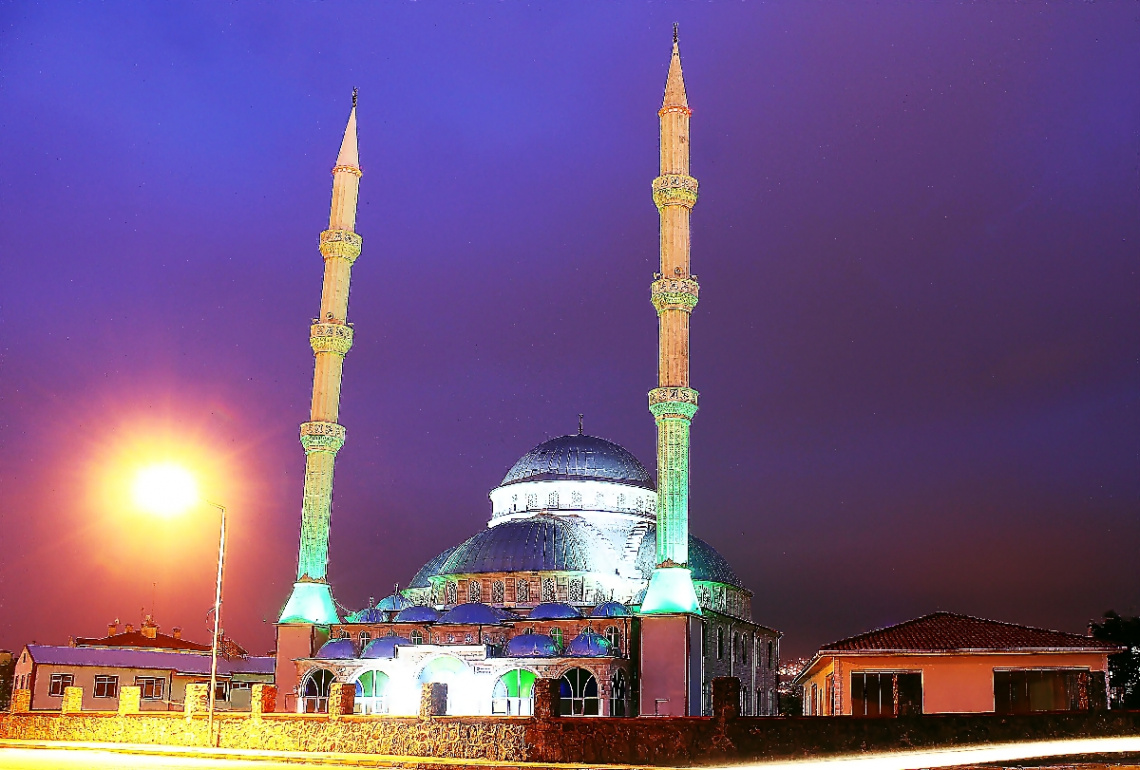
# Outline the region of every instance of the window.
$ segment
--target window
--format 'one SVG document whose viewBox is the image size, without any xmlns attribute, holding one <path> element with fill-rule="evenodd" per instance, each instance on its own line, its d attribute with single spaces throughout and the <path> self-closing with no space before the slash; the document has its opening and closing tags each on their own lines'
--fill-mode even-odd
<svg viewBox="0 0 1140 770">
<path fill-rule="evenodd" d="M 537 493 L 529 493 L 526 497 L 526 505 L 528 510 L 536 509 L 538 506 L 537 498 L 538 499 Z"/>
<path fill-rule="evenodd" d="M 623 671 L 619 669 L 612 675 L 611 681 L 610 716 L 626 716 L 627 712 L 627 685 L 625 675 Z"/>
<path fill-rule="evenodd" d="M 774 645 L 772 641 L 767 642 L 767 664 L 769 669 L 774 668 Z"/>
<path fill-rule="evenodd" d="M 583 579 L 578 578 L 570 579 L 569 586 L 569 601 L 575 602 L 579 602 L 583 601 L 584 587 Z"/>
<path fill-rule="evenodd" d="M 564 638 L 563 629 L 556 627 L 551 629 L 549 635 L 556 645 L 560 650 L 563 648 Z"/>
<path fill-rule="evenodd" d="M 547 505 L 548 509 L 557 509 L 559 505 L 559 496 L 557 492 L 552 492 L 548 494 Z"/>
<path fill-rule="evenodd" d="M 626 507 L 626 494 L 619 494 L 617 497 L 617 508 L 620 510 L 624 510 Z"/>
<path fill-rule="evenodd" d="M 582 508 L 583 504 L 583 498 L 581 492 L 571 492 L 571 508 Z"/>
<path fill-rule="evenodd" d="M 363 714 L 382 714 L 388 712 L 388 706 L 386 692 L 389 677 L 384 672 L 369 670 L 360 675 L 355 684 L 356 694 L 356 701 L 354 710 Z"/>
<path fill-rule="evenodd" d="M 93 696 L 97 698 L 117 698 L 118 692 L 118 676 L 96 675 L 94 681 Z"/>
<path fill-rule="evenodd" d="M 597 716 L 599 712 L 599 705 L 598 684 L 596 678 L 590 672 L 580 668 L 573 668 L 564 673 L 560 680 L 560 713 L 564 716 Z"/>
<path fill-rule="evenodd" d="M 468 587 L 468 602 L 480 602 L 482 598 L 480 581 L 475 580 L 470 580 Z"/>
<path fill-rule="evenodd" d="M 600 510 L 604 510 L 605 506 L 605 497 L 603 493 L 600 492 L 595 495 L 595 507 Z"/>
<path fill-rule="evenodd" d="M 303 713 L 326 713 L 328 709 L 328 698 L 333 676 L 332 672 L 326 669 L 317 668 L 311 671 L 306 677 L 302 688 L 303 696 Z"/>
<path fill-rule="evenodd" d="M 556 601 L 556 586 L 554 578 L 546 578 L 542 580 L 542 602 L 551 602 Z"/>
<path fill-rule="evenodd" d="M 502 581 L 494 581 L 491 586 L 491 603 L 500 604 L 505 601 L 505 583 Z"/>
<path fill-rule="evenodd" d="M 533 688 L 537 676 L 532 672 L 524 669 L 515 669 L 507 672 L 497 681 L 494 687 L 492 697 L 492 714 L 501 715 L 528 716 L 533 714 Z"/>
<path fill-rule="evenodd" d="M 621 632 L 619 628 L 615 626 L 610 626 L 605 629 L 604 635 L 615 653 L 620 653 L 621 647 Z"/>
<path fill-rule="evenodd" d="M 65 673 L 53 673 L 50 678 L 49 687 L 49 696 L 59 697 L 64 695 L 64 689 L 74 685 L 74 675 Z"/>
<path fill-rule="evenodd" d="M 458 588 L 456 582 L 448 582 L 445 587 L 445 604 L 450 605 L 458 604 Z"/>
<path fill-rule="evenodd" d="M 366 631 L 362 631 L 359 635 L 360 648 L 363 650 L 371 640 L 371 636 L 370 632 Z"/>
<path fill-rule="evenodd" d="M 716 630 L 716 656 L 718 660 L 723 659 L 724 651 L 724 636 L 723 629 L 718 627 Z"/>
<path fill-rule="evenodd" d="M 1043 670 L 995 670 L 993 674 L 995 712 L 1001 714 L 1020 714 L 1044 711 L 1061 711 L 1086 710 L 1090 709 L 1089 686 L 1090 673 L 1088 669 L 1049 669 Z"/>
<path fill-rule="evenodd" d="M 852 712 L 854 716 L 886 717 L 922 714 L 922 684 L 920 672 L 853 672 L 851 678 Z"/>
<path fill-rule="evenodd" d="M 215 682 L 215 701 L 227 701 L 229 697 L 230 683 L 228 680 L 221 680 Z"/>
<path fill-rule="evenodd" d="M 530 585 L 528 581 L 520 579 L 516 581 L 516 603 L 526 604 L 530 602 Z"/>
<path fill-rule="evenodd" d="M 424 641 L 424 635 L 420 630 L 416 629 L 411 632 L 410 639 L 413 645 L 421 645 Z"/>
<path fill-rule="evenodd" d="M 135 677 L 135 685 L 140 688 L 140 697 L 144 700 L 160 700 L 164 697 L 165 679 L 160 677 Z"/>
</svg>

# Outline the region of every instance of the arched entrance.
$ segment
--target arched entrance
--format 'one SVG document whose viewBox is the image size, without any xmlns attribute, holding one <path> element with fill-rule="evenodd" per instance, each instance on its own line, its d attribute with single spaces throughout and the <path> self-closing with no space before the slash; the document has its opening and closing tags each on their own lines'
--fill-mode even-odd
<svg viewBox="0 0 1140 770">
<path fill-rule="evenodd" d="M 564 673 L 560 680 L 560 713 L 564 716 L 596 716 L 600 714 L 599 688 L 597 680 L 591 672 L 581 668 L 572 668 Z"/>
<path fill-rule="evenodd" d="M 334 678 L 333 673 L 327 669 L 314 668 L 306 676 L 302 685 L 301 712 L 306 713 L 328 713 L 328 698 L 331 684 Z"/>
<path fill-rule="evenodd" d="M 356 712 L 363 714 L 386 714 L 389 710 L 387 698 L 387 687 L 390 679 L 386 673 L 376 670 L 369 670 L 360 675 L 356 681 Z"/>
<path fill-rule="evenodd" d="M 528 716 L 533 714 L 533 693 L 536 676 L 533 672 L 523 669 L 514 669 L 507 672 L 496 681 L 492 695 L 492 714 L 499 715 L 515 715 Z"/>
<path fill-rule="evenodd" d="M 448 689 L 447 714 L 454 713 L 453 704 L 458 701 L 460 694 L 457 689 L 461 686 L 461 680 L 468 672 L 468 667 L 462 660 L 448 655 L 444 655 L 432 659 L 422 670 L 418 678 L 419 685 L 435 682 L 447 683 Z"/>
</svg>

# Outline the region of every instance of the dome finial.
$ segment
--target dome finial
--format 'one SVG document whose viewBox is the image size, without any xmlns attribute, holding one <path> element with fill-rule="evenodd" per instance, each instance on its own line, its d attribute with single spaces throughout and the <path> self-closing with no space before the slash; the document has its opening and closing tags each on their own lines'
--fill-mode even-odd
<svg viewBox="0 0 1140 770">
<path fill-rule="evenodd" d="M 579 412 L 578 416 L 579 420 L 578 421 L 578 435 L 583 435 L 583 424 L 584 414 Z"/>
</svg>

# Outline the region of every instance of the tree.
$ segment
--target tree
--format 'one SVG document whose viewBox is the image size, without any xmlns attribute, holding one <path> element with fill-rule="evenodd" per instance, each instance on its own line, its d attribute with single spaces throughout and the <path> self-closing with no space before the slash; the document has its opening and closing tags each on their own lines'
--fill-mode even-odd
<svg viewBox="0 0 1140 770">
<path fill-rule="evenodd" d="M 1124 646 L 1126 650 L 1109 656 L 1109 675 L 1112 703 L 1114 707 L 1130 709 L 1140 709 L 1140 617 L 1123 618 L 1114 611 L 1110 610 L 1104 614 L 1102 623 L 1090 622 L 1090 630 L 1094 638 Z"/>
</svg>

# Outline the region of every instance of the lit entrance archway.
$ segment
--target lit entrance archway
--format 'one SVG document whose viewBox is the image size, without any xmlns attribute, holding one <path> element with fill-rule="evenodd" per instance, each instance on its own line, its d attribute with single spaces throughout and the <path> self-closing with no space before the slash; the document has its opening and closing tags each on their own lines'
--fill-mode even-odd
<svg viewBox="0 0 1140 770">
<path fill-rule="evenodd" d="M 453 706 L 459 699 L 460 694 L 458 690 L 462 685 L 461 679 L 468 673 L 468 667 L 461 659 L 446 655 L 432 659 L 421 672 L 417 680 L 420 685 L 437 682 L 448 684 L 447 714 L 454 712 Z"/>
<path fill-rule="evenodd" d="M 331 684 L 334 678 L 332 672 L 326 669 L 318 668 L 310 671 L 305 678 L 302 689 L 302 706 L 300 710 L 304 713 L 328 713 L 328 700 Z"/>
<path fill-rule="evenodd" d="M 527 716 L 533 714 L 533 693 L 536 676 L 533 672 L 523 669 L 515 669 L 507 672 L 497 680 L 493 690 L 492 699 L 492 713 L 496 715 L 523 715 Z"/>
<path fill-rule="evenodd" d="M 358 713 L 365 714 L 386 714 L 389 710 L 387 697 L 388 675 L 381 671 L 370 670 L 363 673 L 356 681 L 356 704 Z"/>
</svg>

